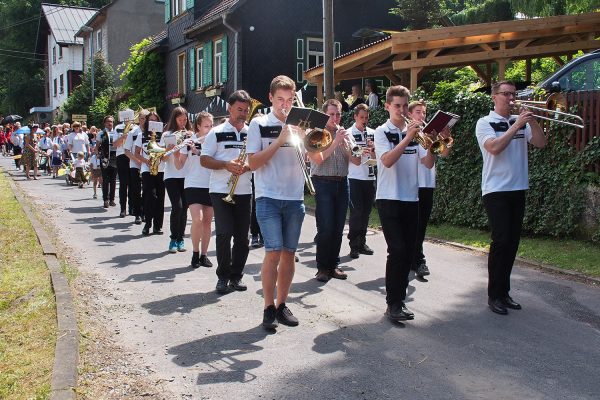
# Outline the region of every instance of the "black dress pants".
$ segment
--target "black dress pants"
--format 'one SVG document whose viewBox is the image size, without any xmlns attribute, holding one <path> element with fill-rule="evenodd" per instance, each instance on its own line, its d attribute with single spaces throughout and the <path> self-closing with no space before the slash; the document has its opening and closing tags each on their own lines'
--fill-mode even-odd
<svg viewBox="0 0 600 400">
<path fill-rule="evenodd" d="M 237 280 L 241 279 L 249 251 L 248 238 L 248 231 L 250 223 L 251 209 L 251 195 L 234 195 L 235 204 L 233 205 L 222 200 L 228 193 L 210 193 L 211 199 L 213 206 L 215 221 L 217 267 L 216 274 L 221 279 Z M 233 247 L 230 245 L 233 237 Z"/>
<path fill-rule="evenodd" d="M 105 201 L 109 200 L 114 202 L 116 191 L 116 185 L 117 169 L 114 167 L 109 165 L 108 167 L 102 169 L 102 190 L 103 200 Z"/>
<path fill-rule="evenodd" d="M 487 213 L 491 231 L 491 243 L 488 258 L 488 295 L 492 300 L 509 296 L 510 286 L 510 276 L 519 245 L 522 224 L 525 208 L 525 190 L 518 191 L 494 192 L 483 195 L 483 202 Z"/>
<path fill-rule="evenodd" d="M 140 170 L 137 168 L 130 168 L 129 171 L 130 172 L 129 179 L 129 191 L 128 189 L 129 201 L 130 207 L 134 216 L 141 216 L 141 201 L 142 203 L 141 194 L 141 181 Z"/>
<path fill-rule="evenodd" d="M 122 212 L 126 212 L 127 208 L 127 203 L 129 180 L 130 173 L 129 168 L 129 158 L 125 154 L 121 154 L 116 158 L 119 183 L 119 199 L 120 207 Z"/>
<path fill-rule="evenodd" d="M 350 243 L 351 249 L 357 249 L 366 243 L 366 237 L 370 214 L 372 209 L 375 196 L 375 180 L 369 180 L 349 179 L 350 200 L 349 207 L 350 211 L 349 220 L 349 232 L 347 236 Z"/>
<path fill-rule="evenodd" d="M 420 264 L 425 262 L 425 256 L 423 252 L 423 244 L 427 226 L 429 221 L 432 209 L 434 193 L 435 188 L 419 188 L 419 205 L 417 235 L 415 251 L 415 255 L 413 263 L 413 270 Z"/>
<path fill-rule="evenodd" d="M 152 226 L 154 230 L 159 230 L 163 228 L 164 212 L 165 187 L 163 179 L 164 172 L 159 172 L 155 177 L 148 172 L 142 173 L 143 189 L 143 203 L 146 227 L 147 226 L 149 230 Z"/>
<path fill-rule="evenodd" d="M 185 178 L 167 178 L 164 183 L 165 187 L 171 203 L 170 226 L 170 239 L 178 241 L 182 241 L 184 236 L 187 220 L 187 213 L 188 205 L 185 198 L 184 187 L 184 182 Z"/>
<path fill-rule="evenodd" d="M 251 179 L 252 189 L 252 208 L 251 215 L 250 232 L 252 236 L 260 236 L 261 234 L 260 226 L 259 226 L 256 215 L 256 203 L 255 192 L 254 177 L 253 175 Z"/>
<path fill-rule="evenodd" d="M 405 300 L 408 283 L 408 278 L 413 257 L 416 238 L 418 218 L 418 202 L 409 202 L 394 200 L 380 200 L 377 200 L 377 208 L 380 218 L 385 239 L 387 246 L 386 279 L 386 301 L 388 305 L 396 304 Z"/>
</svg>

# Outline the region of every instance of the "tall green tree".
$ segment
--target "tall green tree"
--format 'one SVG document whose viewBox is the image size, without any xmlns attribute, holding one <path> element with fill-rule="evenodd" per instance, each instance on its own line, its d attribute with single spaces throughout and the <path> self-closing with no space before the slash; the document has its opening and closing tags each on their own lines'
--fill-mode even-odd
<svg viewBox="0 0 600 400">
<path fill-rule="evenodd" d="M 600 9 L 600 0 L 509 0 L 514 11 L 522 14 L 528 17 L 545 17 L 549 16 L 573 14 L 588 12 L 599 11 Z"/>
</svg>

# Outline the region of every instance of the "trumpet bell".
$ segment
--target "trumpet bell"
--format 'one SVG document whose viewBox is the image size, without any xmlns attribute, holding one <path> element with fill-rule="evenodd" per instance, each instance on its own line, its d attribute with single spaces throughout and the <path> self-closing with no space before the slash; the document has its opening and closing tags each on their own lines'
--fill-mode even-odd
<svg viewBox="0 0 600 400">
<path fill-rule="evenodd" d="M 305 147 L 307 152 L 318 153 L 323 151 L 330 147 L 333 141 L 333 136 L 328 130 L 322 129 L 313 129 L 307 133 L 304 142 Z"/>
</svg>

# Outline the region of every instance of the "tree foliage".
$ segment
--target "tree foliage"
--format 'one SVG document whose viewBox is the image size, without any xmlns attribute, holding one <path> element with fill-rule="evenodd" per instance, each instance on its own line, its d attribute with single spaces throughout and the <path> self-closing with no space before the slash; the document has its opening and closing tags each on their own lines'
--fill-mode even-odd
<svg viewBox="0 0 600 400">
<path fill-rule="evenodd" d="M 131 94 L 131 96 L 127 102 L 134 108 L 140 106 L 162 108 L 164 104 L 164 89 L 166 82 L 163 58 L 155 52 L 149 53 L 145 50 L 152 40 L 146 38 L 131 47 L 130 58 L 119 68 L 122 70 L 121 79 L 124 83 L 122 90 Z"/>
</svg>

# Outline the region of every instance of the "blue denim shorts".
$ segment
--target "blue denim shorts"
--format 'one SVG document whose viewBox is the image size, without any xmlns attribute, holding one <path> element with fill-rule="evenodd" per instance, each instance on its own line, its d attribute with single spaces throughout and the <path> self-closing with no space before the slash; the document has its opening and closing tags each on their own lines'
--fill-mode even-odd
<svg viewBox="0 0 600 400">
<path fill-rule="evenodd" d="M 301 228 L 305 213 L 305 208 L 302 200 L 280 200 L 264 197 L 256 199 L 256 216 L 259 224 L 265 247 L 265 251 L 276 251 L 285 250 L 291 252 L 295 252 L 298 245 Z"/>
</svg>

